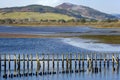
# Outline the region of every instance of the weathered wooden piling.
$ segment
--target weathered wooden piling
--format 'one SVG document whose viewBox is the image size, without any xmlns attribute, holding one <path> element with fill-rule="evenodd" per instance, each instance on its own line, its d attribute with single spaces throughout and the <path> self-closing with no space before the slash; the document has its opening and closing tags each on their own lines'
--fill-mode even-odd
<svg viewBox="0 0 120 80">
<path fill-rule="evenodd" d="M 4 54 L 4 75 L 6 75 L 6 54 Z"/>
<path fill-rule="evenodd" d="M 38 54 L 36 54 L 36 55 L 37 67 L 36 74 L 37 76 L 40 70 L 41 66 L 41 64 L 40 63 Z"/>
<path fill-rule="evenodd" d="M 82 67 L 84 70 L 84 53 L 82 56 Z"/>
<path fill-rule="evenodd" d="M 115 59 L 114 54 L 112 54 L 112 65 L 114 68 L 114 61 L 115 63 L 114 59 L 114 57 Z"/>
<path fill-rule="evenodd" d="M 72 69 L 72 54 L 70 54 L 70 72 Z"/>
<path fill-rule="evenodd" d="M 77 55 L 75 53 L 75 71 L 77 68 L 77 63 L 76 59 Z"/>
<path fill-rule="evenodd" d="M 27 53 L 27 74 L 29 74 L 29 55 Z"/>
<path fill-rule="evenodd" d="M 64 72 L 64 54 L 62 54 L 62 69 Z"/>
<path fill-rule="evenodd" d="M 90 65 L 90 59 L 88 53 L 87 55 L 87 66 L 89 69 Z"/>
<path fill-rule="evenodd" d="M 104 54 L 104 68 L 106 65 L 106 54 Z"/>
<path fill-rule="evenodd" d="M 49 73 L 49 53 L 48 55 L 48 59 L 47 64 L 48 62 L 48 69 L 47 67 Z"/>
<path fill-rule="evenodd" d="M 116 57 L 117 65 L 119 65 L 119 55 L 117 53 L 117 59 Z"/>
<path fill-rule="evenodd" d="M 0 55 L 0 73 L 1 71 L 1 53 Z"/>
<path fill-rule="evenodd" d="M 33 70 L 33 57 L 31 53 L 30 57 L 31 65 L 31 74 Z"/>
<path fill-rule="evenodd" d="M 80 54 L 78 55 L 79 67 L 79 71 L 81 66 Z"/>
<path fill-rule="evenodd" d="M 54 53 L 52 56 L 52 61 L 53 67 L 52 65 L 53 71 L 54 72 L 55 65 L 54 60 Z"/>
<path fill-rule="evenodd" d="M 17 71 L 18 69 L 18 74 L 20 74 L 20 53 L 18 56 L 18 61 L 17 62 L 18 66 Z"/>
<path fill-rule="evenodd" d="M 59 59 L 58 61 L 59 58 L 57 53 L 57 73 L 59 70 Z"/>
<path fill-rule="evenodd" d="M 93 55 L 91 53 L 91 67 L 93 67 Z"/>
<path fill-rule="evenodd" d="M 23 75 L 25 72 L 25 55 L 24 54 L 22 55 L 23 59 Z"/>
<path fill-rule="evenodd" d="M 100 57 L 99 66 L 101 70 L 101 64 L 102 60 L 100 59 L 102 59 L 102 55 L 100 53 Z"/>
<path fill-rule="evenodd" d="M 8 58 L 9 69 L 9 71 L 11 66 L 10 63 L 10 55 L 9 53 Z"/>
<path fill-rule="evenodd" d="M 42 73 L 44 74 L 45 68 L 45 63 L 44 58 L 44 54 L 42 54 L 42 58 L 43 64 L 43 69 Z"/>
<path fill-rule="evenodd" d="M 68 54 L 66 54 L 66 71 L 68 71 Z"/>
<path fill-rule="evenodd" d="M 107 66 L 109 69 L 109 65 L 110 57 L 111 56 L 107 55 L 108 59 L 107 57 Z"/>
<path fill-rule="evenodd" d="M 16 65 L 17 61 L 16 54 L 14 54 L 14 74 L 16 77 Z"/>
<path fill-rule="evenodd" d="M 95 69 L 97 66 L 97 54 L 95 54 Z"/>
</svg>

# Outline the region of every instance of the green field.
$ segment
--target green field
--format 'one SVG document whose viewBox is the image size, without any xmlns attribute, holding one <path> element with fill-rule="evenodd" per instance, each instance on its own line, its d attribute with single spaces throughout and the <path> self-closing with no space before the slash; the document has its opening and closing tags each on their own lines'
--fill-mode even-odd
<svg viewBox="0 0 120 80">
<path fill-rule="evenodd" d="M 15 12 L 3 13 L 4 12 L 0 13 L 0 19 L 4 19 L 8 18 L 13 19 L 34 19 L 38 21 L 42 20 L 40 19 L 44 20 L 48 19 L 49 20 L 57 20 L 62 19 L 67 20 L 74 19 L 74 17 L 72 17 L 65 15 L 54 13 L 46 13 L 32 12 Z"/>
</svg>

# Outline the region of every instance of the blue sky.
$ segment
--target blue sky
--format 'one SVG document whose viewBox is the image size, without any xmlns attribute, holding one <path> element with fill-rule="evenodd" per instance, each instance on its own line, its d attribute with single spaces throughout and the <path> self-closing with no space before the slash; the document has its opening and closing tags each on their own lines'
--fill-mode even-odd
<svg viewBox="0 0 120 80">
<path fill-rule="evenodd" d="M 19 6 L 23 6 L 33 4 L 38 4 L 50 6 L 54 6 L 53 7 L 64 2 L 69 2 L 75 4 L 81 5 L 88 6 L 90 7 L 106 13 L 111 13 L 109 14 L 114 13 L 119 13 L 120 15 L 120 0 L 0 0 L 0 8 L 7 7 Z"/>
</svg>

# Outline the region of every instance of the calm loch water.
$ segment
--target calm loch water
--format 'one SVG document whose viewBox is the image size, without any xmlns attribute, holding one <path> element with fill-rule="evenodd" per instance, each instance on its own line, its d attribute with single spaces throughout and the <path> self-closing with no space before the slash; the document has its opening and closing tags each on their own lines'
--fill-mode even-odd
<svg viewBox="0 0 120 80">
<path fill-rule="evenodd" d="M 74 54 L 75 53 L 81 53 L 79 52 L 85 53 L 90 52 L 109 53 L 115 52 L 118 53 L 120 52 L 120 44 L 115 44 L 114 46 L 110 44 L 104 43 L 96 43 L 96 40 L 91 40 L 81 39 L 77 37 L 68 37 L 66 38 L 60 37 L 56 38 L 0 38 L 0 54 L 21 54 L 31 54 L 36 55 L 36 53 L 43 54 L 41 53 L 52 54 L 59 54 L 63 53 L 65 54 L 70 53 Z M 65 35 L 63 34 L 72 35 L 81 35 L 86 34 L 101 35 L 99 34 L 106 35 L 119 35 L 120 33 L 120 29 L 98 29 L 87 27 L 47 27 L 38 27 L 40 28 L 34 27 L 30 28 L 26 27 L 18 27 L 4 26 L 0 26 L 0 33 L 5 33 L 24 34 L 28 34 L 47 35 L 60 34 Z M 96 73 L 88 70 L 88 68 L 85 68 L 86 71 L 85 72 L 75 73 L 64 74 L 58 73 L 60 74 L 54 74 L 41 76 L 23 77 L 9 78 L 6 80 L 57 80 L 55 79 L 60 80 L 119 80 L 120 75 L 119 72 L 120 72 L 119 68 L 120 66 L 115 66 L 113 69 L 113 66 L 108 67 L 110 68 L 104 67 L 102 65 L 101 71 L 99 71 Z M 0 76 L 0 80 L 4 80 L 2 77 L 3 71 L 2 71 Z M 3 66 L 3 63 L 2 64 Z"/>
</svg>

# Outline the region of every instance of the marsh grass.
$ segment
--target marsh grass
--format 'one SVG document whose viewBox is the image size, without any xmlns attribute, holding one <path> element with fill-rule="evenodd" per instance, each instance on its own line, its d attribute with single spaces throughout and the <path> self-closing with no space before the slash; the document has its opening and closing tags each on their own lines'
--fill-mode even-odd
<svg viewBox="0 0 120 80">
<path fill-rule="evenodd" d="M 79 38 L 88 39 L 97 40 L 97 42 L 102 43 L 115 44 L 120 44 L 120 35 L 81 35 L 83 36 L 79 36 Z"/>
</svg>

